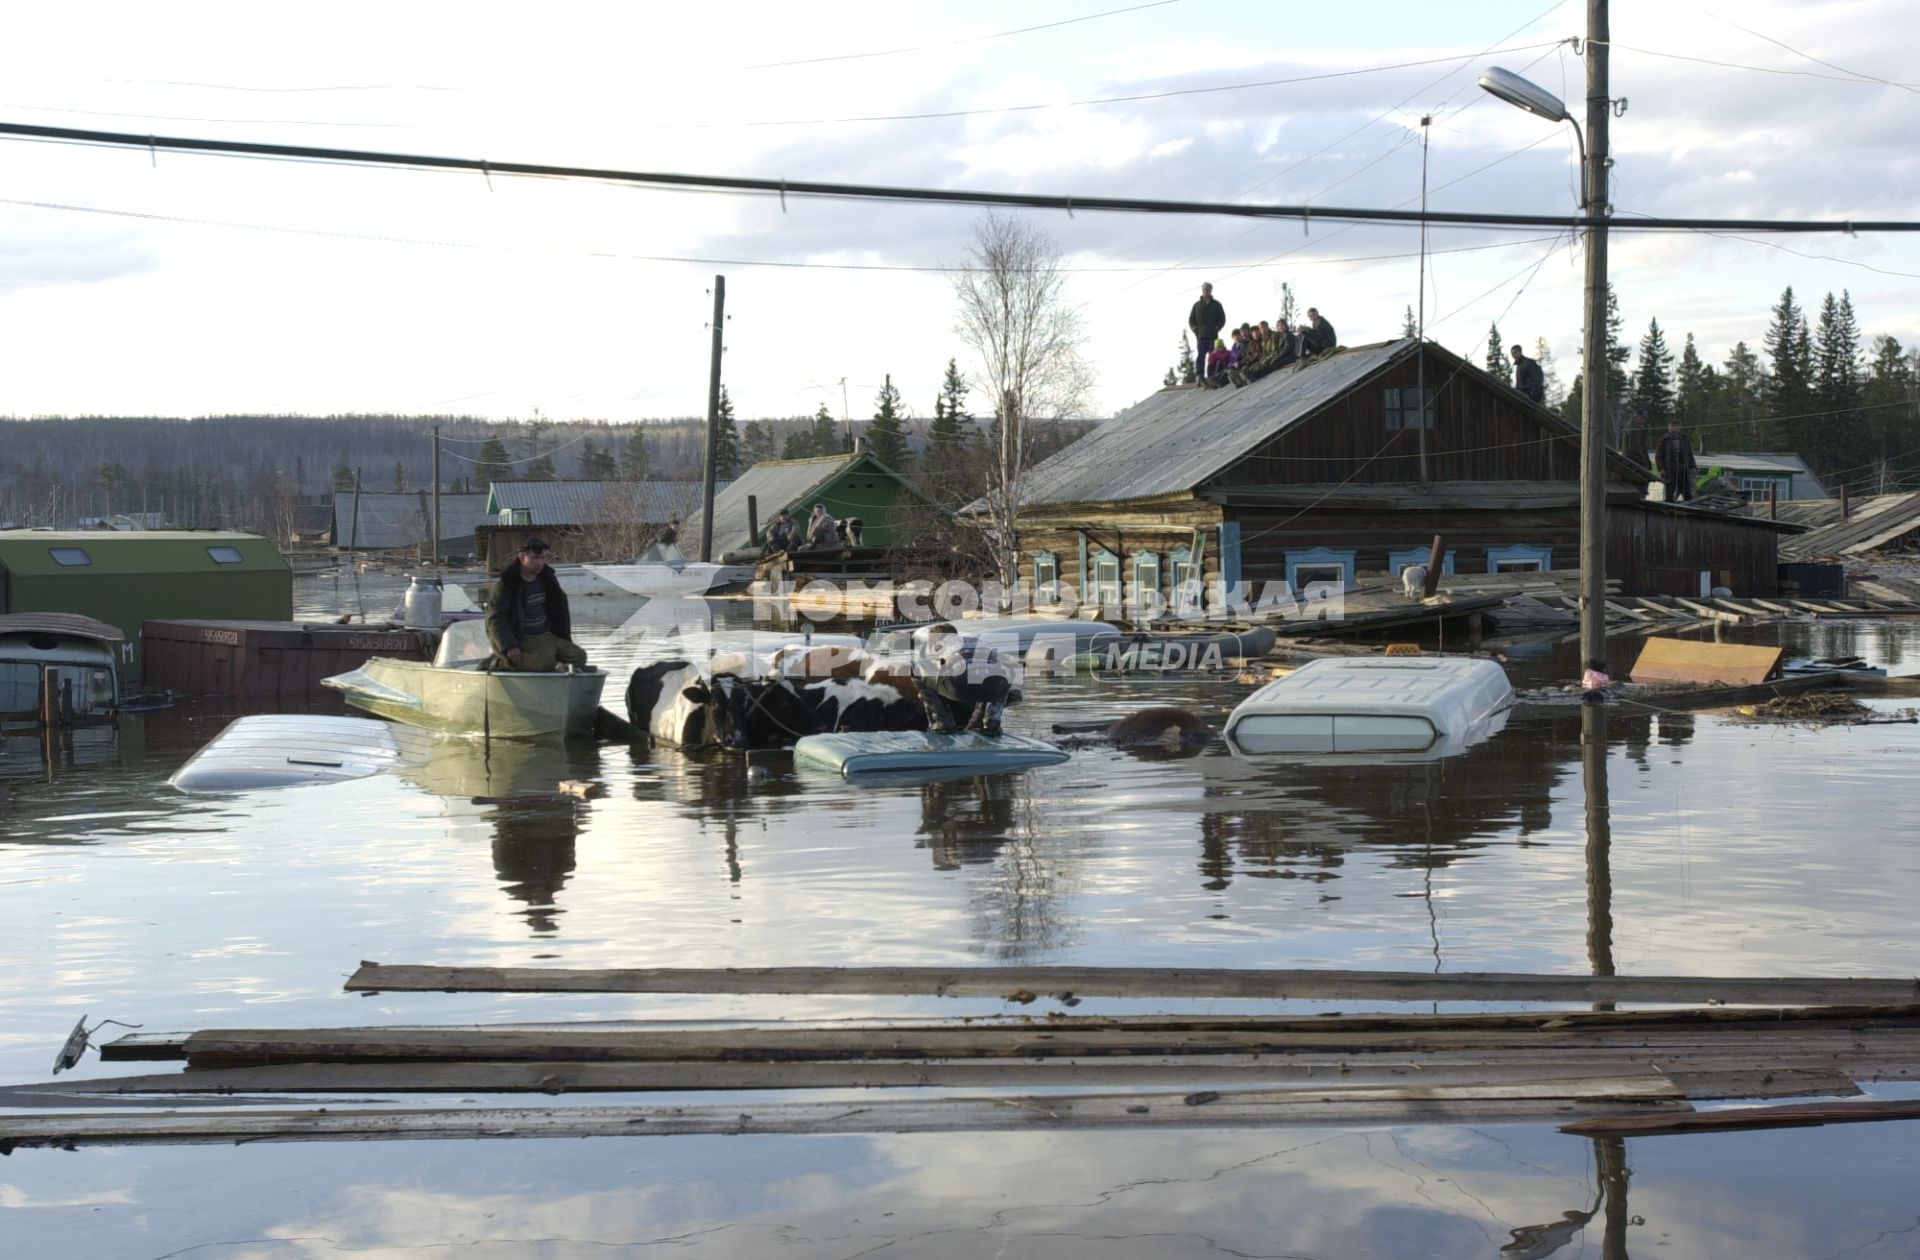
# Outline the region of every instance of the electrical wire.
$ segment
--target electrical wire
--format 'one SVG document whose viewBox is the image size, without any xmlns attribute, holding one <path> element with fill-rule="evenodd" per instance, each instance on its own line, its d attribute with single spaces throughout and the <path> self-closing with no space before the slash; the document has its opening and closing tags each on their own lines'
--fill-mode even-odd
<svg viewBox="0 0 1920 1260">
<path fill-rule="evenodd" d="M 29 140 L 236 157 L 472 173 L 486 176 L 525 176 L 728 194 L 753 193 L 794 197 L 1078 211 L 1215 215 L 1289 220 L 1442 225 L 1460 227 L 1513 226 L 1560 230 L 1610 225 L 1616 230 L 1815 232 L 1920 232 L 1920 220 L 1732 220 L 1650 216 L 1630 225 L 1599 218 L 1480 212 L 1448 212 L 1346 207 L 1317 209 L 1306 205 L 1251 205 L 1138 198 L 996 192 L 642 171 L 304 146 L 119 133 L 0 122 L 0 135 Z"/>
<path fill-rule="evenodd" d="M 135 220 L 334 239 L 464 250 L 493 250 L 558 257 L 594 258 L 652 263 L 861 272 L 896 272 L 945 275 L 978 273 L 993 269 L 961 265 L 854 263 L 835 263 L 769 259 L 745 259 L 704 256 L 636 254 L 616 251 L 560 250 L 353 232 L 296 226 L 253 223 L 15 198 L 0 198 L 0 206 L 129 218 Z M 1297 260 L 1296 265 L 1352 264 L 1399 260 L 1417 256 L 1410 252 Z M 1134 266 L 1051 268 L 1065 274 L 1103 274 L 1133 272 L 1164 272 L 1170 268 L 1144 265 Z M 1527 244 L 1536 238 L 1532 237 L 1428 251 L 1432 254 L 1472 253 Z M 1243 269 L 1251 269 L 1265 264 L 1248 262 Z"/>
<path fill-rule="evenodd" d="M 984 35 L 914 46 L 866 52 L 828 55 L 745 65 L 739 69 L 746 70 L 793 67 L 856 60 L 871 59 L 989 42 L 1169 5 L 1180 0 L 1152 0 L 1146 3 Z"/>
<path fill-rule="evenodd" d="M 1652 49 L 1611 41 L 1594 40 L 1611 48 L 1653 57 L 1723 68 L 1783 76 L 1804 77 L 1828 81 L 1892 87 L 1905 91 L 1920 93 L 1920 84 L 1885 79 L 1848 72 L 1838 75 L 1790 68 L 1761 66 Z"/>
</svg>

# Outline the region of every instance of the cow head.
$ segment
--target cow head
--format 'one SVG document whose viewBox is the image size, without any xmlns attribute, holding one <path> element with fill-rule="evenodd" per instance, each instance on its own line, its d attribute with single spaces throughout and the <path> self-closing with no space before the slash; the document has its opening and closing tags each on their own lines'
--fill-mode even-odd
<svg viewBox="0 0 1920 1260">
<path fill-rule="evenodd" d="M 696 691 L 702 692 L 700 702 L 706 715 L 706 742 L 737 749 L 780 747 L 819 730 L 812 711 L 786 678 L 746 679 L 731 674 L 719 674 L 688 687 L 683 694 L 692 701 Z"/>
</svg>

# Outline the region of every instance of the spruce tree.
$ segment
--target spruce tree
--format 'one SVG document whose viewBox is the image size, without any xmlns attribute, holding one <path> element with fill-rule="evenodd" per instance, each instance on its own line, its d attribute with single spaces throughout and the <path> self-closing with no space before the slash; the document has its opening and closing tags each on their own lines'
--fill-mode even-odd
<svg viewBox="0 0 1920 1260">
<path fill-rule="evenodd" d="M 806 454 L 812 456 L 829 456 L 841 453 L 844 449 L 842 437 L 838 426 L 824 402 L 818 406 L 806 444 Z"/>
<path fill-rule="evenodd" d="M 1605 355 L 1608 408 L 1609 412 L 1617 412 L 1620 404 L 1626 400 L 1629 388 L 1627 365 L 1631 353 L 1630 348 L 1622 342 L 1623 320 L 1620 315 L 1617 294 L 1609 281 L 1607 296 L 1607 311 L 1605 323 L 1606 341 Z"/>
<path fill-rule="evenodd" d="M 393 464 L 392 489 L 394 493 L 404 493 L 408 488 L 406 471 L 403 462 L 397 461 Z"/>
<path fill-rule="evenodd" d="M 714 475 L 717 480 L 732 480 L 738 476 L 741 463 L 740 439 L 735 422 L 735 411 L 726 388 L 723 384 L 719 394 L 717 435 L 715 445 L 715 464 Z"/>
<path fill-rule="evenodd" d="M 590 437 L 582 440 L 579 451 L 578 474 L 581 479 L 594 479 L 594 469 L 599 453 L 597 446 Z"/>
<path fill-rule="evenodd" d="M 800 427 L 789 431 L 781 448 L 780 457 L 787 460 L 806 458 L 812 454 L 812 427 Z"/>
<path fill-rule="evenodd" d="M 1174 373 L 1170 373 L 1166 384 L 1171 385 L 1178 383 L 1191 385 L 1197 383 L 1197 367 L 1192 345 L 1187 336 L 1183 334 L 1180 339 L 1178 360 L 1176 365 L 1177 379 L 1174 379 Z M 953 367 L 950 361 L 949 370 Z M 943 390 L 943 401 L 946 396 Z M 964 385 L 961 389 L 964 395 Z"/>
<path fill-rule="evenodd" d="M 1758 358 L 1744 342 L 1737 342 L 1722 366 L 1717 394 L 1712 410 L 1712 431 L 1719 445 L 1728 448 L 1738 445 L 1764 449 L 1768 436 L 1766 417 L 1769 382 Z"/>
<path fill-rule="evenodd" d="M 1409 339 L 1415 338 L 1420 334 L 1412 306 L 1409 304 L 1405 309 L 1403 322 L 1402 337 Z"/>
<path fill-rule="evenodd" d="M 1710 419 L 1711 398 L 1705 393 L 1710 371 L 1699 357 L 1693 334 L 1687 333 L 1675 378 L 1674 413 L 1688 433 L 1698 435 Z"/>
<path fill-rule="evenodd" d="M 616 480 L 620 478 L 619 465 L 611 444 L 596 448 L 591 440 L 583 441 L 583 451 L 580 463 L 580 476 L 589 480 Z"/>
<path fill-rule="evenodd" d="M 1857 324 L 1848 293 L 1844 290 L 1838 303 L 1829 291 L 1822 302 L 1815 348 L 1815 403 L 1820 414 L 1814 427 L 1816 456 L 1828 469 L 1856 467 L 1871 461 L 1875 454 L 1860 422 L 1859 409 L 1863 385 Z"/>
<path fill-rule="evenodd" d="M 1920 425 L 1916 425 L 1912 400 L 1916 382 L 1914 364 L 1895 337 L 1882 334 L 1873 340 L 1873 355 L 1862 393 L 1861 414 L 1864 427 L 1869 435 L 1873 458 L 1883 462 L 1920 444 Z"/>
<path fill-rule="evenodd" d="M 350 493 L 354 488 L 354 473 L 343 455 L 331 473 L 331 488 L 336 493 Z"/>
<path fill-rule="evenodd" d="M 527 465 L 524 476 L 529 480 L 557 480 L 557 472 L 551 453 L 536 458 Z"/>
<path fill-rule="evenodd" d="M 489 436 L 481 447 L 473 471 L 474 478 L 481 483 L 510 479 L 514 476 L 509 454 L 504 444 L 498 436 Z"/>
<path fill-rule="evenodd" d="M 764 421 L 755 420 L 746 422 L 743 429 L 740 451 L 742 465 L 747 468 L 776 457 L 778 453 L 773 432 Z"/>
<path fill-rule="evenodd" d="M 1509 386 L 1513 384 L 1513 374 L 1512 365 L 1496 323 L 1490 324 L 1485 363 L 1487 372 Z"/>
<path fill-rule="evenodd" d="M 944 413 L 954 421 L 971 420 L 971 415 L 966 408 L 966 399 L 970 390 L 957 368 L 957 361 L 950 358 L 942 381 L 940 400 L 944 405 Z M 1190 376 L 1187 383 L 1193 383 Z"/>
<path fill-rule="evenodd" d="M 899 390 L 892 385 L 890 372 L 876 396 L 876 410 L 865 434 L 867 449 L 881 462 L 897 472 L 905 469 L 909 453 Z"/>
<path fill-rule="evenodd" d="M 1634 411 L 1647 415 L 1649 430 L 1656 434 L 1664 430 L 1668 420 L 1674 416 L 1673 357 L 1666 344 L 1656 317 L 1650 321 L 1648 330 L 1639 345 L 1639 360 L 1627 400 Z"/>
<path fill-rule="evenodd" d="M 1173 367 L 1169 367 L 1165 373 L 1162 382 L 1162 387 L 1174 387 L 1177 383 L 1177 376 L 1176 371 Z"/>
<path fill-rule="evenodd" d="M 1768 444 L 1812 458 L 1818 420 L 1810 414 L 1815 410 L 1812 339 L 1803 310 L 1797 304 L 1790 285 L 1772 310 L 1773 318 L 1763 341 L 1771 361 L 1771 379 L 1766 395 Z"/>
<path fill-rule="evenodd" d="M 650 469 L 648 452 L 644 436 L 637 431 L 627 437 L 618 461 L 618 474 L 621 480 L 640 481 L 648 479 Z"/>
</svg>

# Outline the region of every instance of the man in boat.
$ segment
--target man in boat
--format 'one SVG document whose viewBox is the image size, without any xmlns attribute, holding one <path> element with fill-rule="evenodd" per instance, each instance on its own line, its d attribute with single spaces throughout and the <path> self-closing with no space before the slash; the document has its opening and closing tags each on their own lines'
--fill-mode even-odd
<svg viewBox="0 0 1920 1260">
<path fill-rule="evenodd" d="M 555 574 L 547 565 L 548 543 L 538 535 L 526 537 L 514 559 L 498 574 L 484 623 L 496 656 L 494 668 L 526 672 L 552 672 L 564 665 L 585 667 L 588 655 L 569 639 L 571 624 L 568 600 Z"/>
<path fill-rule="evenodd" d="M 1012 696 L 1012 675 L 994 652 L 964 638 L 951 623 L 941 622 L 929 627 L 924 647 L 914 656 L 914 680 L 926 710 L 929 728 L 937 733 L 956 734 L 971 728 L 991 737 L 1000 735 L 1003 713 Z"/>
</svg>

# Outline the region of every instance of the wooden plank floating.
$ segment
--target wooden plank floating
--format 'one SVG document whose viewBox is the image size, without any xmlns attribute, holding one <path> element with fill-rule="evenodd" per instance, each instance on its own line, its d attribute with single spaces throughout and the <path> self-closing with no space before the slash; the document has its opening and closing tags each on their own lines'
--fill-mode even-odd
<svg viewBox="0 0 1920 1260">
<path fill-rule="evenodd" d="M 1713 643 L 1650 637 L 1632 667 L 1631 680 L 1637 683 L 1667 683 L 1671 682 L 1728 685 L 1749 685 L 1761 683 L 1773 677 L 1778 670 L 1783 652 L 1780 648 L 1739 644 Z"/>
<path fill-rule="evenodd" d="M 1599 1002 L 1770 1004 L 1892 1004 L 1920 1001 L 1920 981 L 1910 977 L 1878 979 L 1584 976 L 1498 973 L 1075 967 L 847 967 L 574 969 L 416 966 L 363 962 L 345 984 L 348 991 L 655 993 L 1005 997 L 1012 995 L 1213 999 L 1516 1002 Z"/>
<path fill-rule="evenodd" d="M 553 1031 L 348 1028 L 276 1030 L 206 1030 L 189 1035 L 184 1047 L 191 1066 L 216 1068 L 310 1061 L 543 1060 L 597 1062 L 725 1060 L 763 1062 L 1082 1057 L 1281 1053 L 1316 1050 L 1379 1053 L 1467 1047 L 1530 1049 L 1600 1045 L 1659 1047 L 1883 1044 L 1903 1053 L 1920 1045 L 1920 1014 L 1905 1008 L 1858 1008 L 1845 1017 L 1824 1009 L 1716 1009 L 1700 1012 L 1572 1012 L 1519 1016 L 1408 1017 L 1404 1019 L 1194 1021 L 1188 1026 L 1129 1025 L 1119 1021 L 1062 1019 L 1045 1025 L 980 1027 L 951 1023 L 918 1029 L 753 1028 L 640 1031 Z"/>
<path fill-rule="evenodd" d="M 1920 1119 L 1920 1100 L 1899 1099 L 1833 1103 L 1794 1104 L 1768 1107 L 1731 1108 L 1667 1117 L 1641 1116 L 1605 1117 L 1560 1126 L 1563 1132 L 1589 1136 L 1645 1136 L 1818 1126 L 1830 1124 Z"/>
<path fill-rule="evenodd" d="M 846 1089 L 1166 1087 L 1171 1085 L 1310 1089 L 1371 1085 L 1468 1086 L 1618 1077 L 1656 1069 L 1644 1048 L 1595 1049 L 1565 1055 L 1435 1054 L 1401 1057 L 1322 1055 L 1163 1056 L 1143 1059 L 1029 1059 L 901 1062 L 694 1062 L 616 1063 L 459 1061 L 419 1063 L 311 1063 L 46 1082 L 0 1088 L 0 1108 L 87 1106 L 107 1097 L 130 1105 L 134 1097 L 169 1099 L 198 1096 L 211 1105 L 229 1105 L 229 1100 L 269 1104 L 280 1094 L 527 1093 Z M 1661 1054 L 1657 1069 L 1691 1100 L 1858 1094 L 1855 1078 L 1881 1080 L 1920 1077 L 1920 1062 L 1906 1068 L 1825 1051 L 1813 1055 Z"/>
<path fill-rule="evenodd" d="M 837 1134 L 1129 1128 L 1256 1127 L 1291 1124 L 1484 1122 L 1586 1116 L 1623 1107 L 1684 1111 L 1691 1106 L 1675 1087 L 1655 1072 L 1610 1078 L 1456 1088 L 1392 1086 L 1275 1091 L 1042 1095 L 863 1101 L 812 1101 L 757 1104 L 510 1109 L 457 1107 L 417 1109 L 45 1113 L 0 1117 L 0 1154 L 19 1147 L 352 1139 L 649 1136 L 692 1134 Z"/>
</svg>

